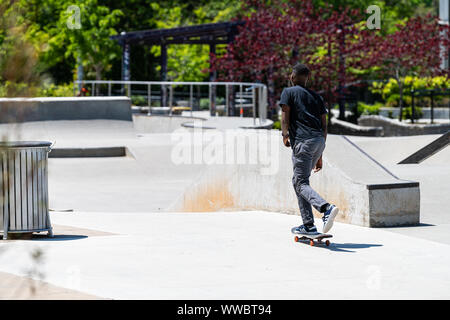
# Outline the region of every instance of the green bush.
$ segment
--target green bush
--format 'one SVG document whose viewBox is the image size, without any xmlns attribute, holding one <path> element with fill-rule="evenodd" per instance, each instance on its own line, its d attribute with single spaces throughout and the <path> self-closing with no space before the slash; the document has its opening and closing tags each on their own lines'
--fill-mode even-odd
<svg viewBox="0 0 450 320">
<path fill-rule="evenodd" d="M 138 95 L 140 96 L 135 95 L 133 96 L 131 96 L 131 101 L 132 105 L 139 106 L 146 106 L 148 105 L 148 101 L 146 97 L 144 96 Z"/>
<path fill-rule="evenodd" d="M 281 123 L 280 121 L 276 121 L 273 123 L 273 127 L 272 128 L 277 130 L 281 130 Z"/>
<path fill-rule="evenodd" d="M 402 113 L 402 115 L 403 119 L 407 119 L 412 120 L 412 107 L 408 106 L 409 107 L 403 108 Z M 416 107 L 414 108 L 415 114 L 414 120 L 416 120 L 422 118 L 423 114 L 422 110 L 420 107 Z"/>
<path fill-rule="evenodd" d="M 72 84 L 64 84 L 60 85 L 50 84 L 44 84 L 40 87 L 32 85 L 25 83 L 17 83 L 8 81 L 4 81 L 0 86 L 0 97 L 15 96 L 23 96 L 46 97 L 70 97 L 74 95 L 73 86 Z"/>
<path fill-rule="evenodd" d="M 450 89 L 450 78 L 445 76 L 431 77 L 425 77 L 423 78 L 407 76 L 402 79 L 404 84 L 403 97 L 404 106 L 409 106 L 412 104 L 411 91 L 414 90 Z M 387 107 L 398 107 L 400 98 L 399 87 L 397 81 L 392 78 L 385 82 L 374 82 L 370 88 L 370 92 L 380 94 L 385 102 Z M 442 96 L 437 96 L 434 101 L 438 101 L 442 100 Z M 420 99 L 416 99 L 416 103 L 420 103 Z"/>
<path fill-rule="evenodd" d="M 31 88 L 29 88 L 29 85 L 25 83 L 17 83 L 9 81 L 6 81 L 0 84 L 0 97 L 22 96 L 27 96 L 35 91 Z"/>
<path fill-rule="evenodd" d="M 361 115 L 378 115 L 381 107 L 383 106 L 383 104 L 379 102 L 373 105 L 366 104 L 362 102 L 358 102 L 357 106 L 357 110 L 358 116 Z"/>
<path fill-rule="evenodd" d="M 73 86 L 72 84 L 61 84 L 63 85 L 47 84 L 49 85 L 44 85 L 37 90 L 36 95 L 36 96 L 43 97 L 70 97 L 74 95 Z"/>
<path fill-rule="evenodd" d="M 209 110 L 209 100 L 210 102 L 209 98 L 201 98 L 199 102 L 200 108 L 200 110 Z"/>
</svg>

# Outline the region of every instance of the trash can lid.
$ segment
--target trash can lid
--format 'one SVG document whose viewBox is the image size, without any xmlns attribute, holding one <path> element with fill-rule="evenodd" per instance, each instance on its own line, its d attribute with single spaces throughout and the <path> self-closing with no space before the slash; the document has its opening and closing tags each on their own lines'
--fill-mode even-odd
<svg viewBox="0 0 450 320">
<path fill-rule="evenodd" d="M 0 148 L 22 147 L 48 147 L 52 145 L 52 143 L 47 141 L 0 141 Z"/>
</svg>

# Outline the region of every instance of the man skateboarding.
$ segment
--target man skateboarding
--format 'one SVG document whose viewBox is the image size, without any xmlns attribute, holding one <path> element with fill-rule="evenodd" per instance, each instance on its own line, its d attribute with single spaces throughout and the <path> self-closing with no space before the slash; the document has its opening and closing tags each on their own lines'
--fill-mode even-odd
<svg viewBox="0 0 450 320">
<path fill-rule="evenodd" d="M 285 88 L 281 94 L 280 105 L 282 109 L 282 132 L 283 142 L 286 147 L 292 147 L 293 172 L 293 184 L 297 197 L 303 224 L 292 229 L 292 233 L 308 235 L 314 235 L 318 233 L 314 221 L 311 205 L 323 214 L 323 234 L 331 229 L 334 220 L 339 211 L 337 207 L 330 204 L 312 189 L 309 183 L 310 171 L 319 172 L 322 168 L 322 152 L 324 151 L 327 132 L 326 110 L 324 102 L 321 96 L 306 87 L 310 76 L 310 71 L 306 65 L 298 63 L 294 66 L 290 79 L 291 87 Z"/>
</svg>

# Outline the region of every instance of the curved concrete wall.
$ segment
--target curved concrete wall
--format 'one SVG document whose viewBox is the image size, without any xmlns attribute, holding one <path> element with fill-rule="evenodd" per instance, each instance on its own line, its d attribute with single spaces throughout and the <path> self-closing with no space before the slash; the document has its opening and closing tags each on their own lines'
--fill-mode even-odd
<svg viewBox="0 0 450 320">
<path fill-rule="evenodd" d="M 395 118 L 398 118 L 399 114 L 399 108 L 397 108 L 381 107 L 379 113 L 380 116 L 388 117 L 391 112 L 391 116 Z M 434 108 L 433 113 L 434 119 L 449 119 L 449 108 Z M 421 120 L 429 120 L 431 117 L 431 108 L 429 107 L 423 107 L 425 108 L 421 108 L 422 113 L 423 113 Z"/>
<path fill-rule="evenodd" d="M 381 116 L 362 116 L 358 119 L 358 123 L 360 126 L 379 127 L 383 127 L 383 136 L 405 136 L 412 135 L 435 134 L 441 134 L 447 132 L 450 128 L 450 123 L 430 124 L 421 124 L 401 123 L 395 120 Z"/>
<path fill-rule="evenodd" d="M 48 98 L 0 98 L 0 123 L 12 123 L 36 121 L 57 120 L 85 120 L 100 119 L 123 120 L 132 121 L 131 108 L 131 100 L 127 97 L 50 97 Z"/>
<path fill-rule="evenodd" d="M 311 176 L 311 185 L 328 201 L 335 204 L 342 210 L 336 221 L 369 227 L 380 227 L 410 225 L 418 225 L 420 216 L 420 202 L 419 183 L 401 180 L 391 174 L 347 140 L 340 136 L 329 135 L 324 156 L 324 170 Z M 279 134 L 271 133 L 277 141 L 270 150 L 271 159 L 278 159 L 277 171 L 271 174 L 263 174 L 264 164 L 236 164 L 210 165 L 206 167 L 201 177 L 189 188 L 172 209 L 186 211 L 208 211 L 237 209 L 242 210 L 267 210 L 295 214 L 299 214 L 297 200 L 292 184 L 291 150 L 281 145 Z M 251 155 L 249 146 L 247 156 Z M 258 148 L 263 148 L 259 142 Z"/>
<path fill-rule="evenodd" d="M 384 128 L 380 127 L 360 126 L 349 122 L 340 120 L 333 117 L 331 120 L 331 126 L 329 126 L 328 131 L 329 133 L 334 134 L 364 136 L 383 136 L 383 129 Z"/>
</svg>

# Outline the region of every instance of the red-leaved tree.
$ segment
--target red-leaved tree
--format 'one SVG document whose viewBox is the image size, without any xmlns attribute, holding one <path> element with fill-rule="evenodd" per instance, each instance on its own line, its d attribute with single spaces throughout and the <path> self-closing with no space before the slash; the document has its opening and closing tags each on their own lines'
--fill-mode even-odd
<svg viewBox="0 0 450 320">
<path fill-rule="evenodd" d="M 399 88 L 399 120 L 402 120 L 404 85 L 404 78 L 409 75 L 414 76 L 436 76 L 445 74 L 449 75 L 449 69 L 445 70 L 441 68 L 442 59 L 447 57 L 449 45 L 449 26 L 439 24 L 437 19 L 428 14 L 427 16 L 413 18 L 406 22 L 406 24 L 397 26 L 397 31 L 384 37 L 379 36 L 373 39 L 369 46 L 371 50 L 367 56 L 362 62 L 364 67 L 378 66 L 378 72 L 382 77 L 393 78 L 397 81 Z"/>
<path fill-rule="evenodd" d="M 355 81 L 358 75 L 352 71 L 361 66 L 361 59 L 365 56 L 366 48 L 362 44 L 365 37 L 372 36 L 357 23 L 361 20 L 357 10 L 351 10 L 347 8 L 336 10 L 331 6 L 318 9 L 313 6 L 312 1 L 308 0 L 273 1 L 269 4 L 263 0 L 250 0 L 245 10 L 252 10 L 252 14 L 242 19 L 246 22 L 239 30 L 234 42 L 228 46 L 227 51 L 223 56 L 212 57 L 212 70 L 218 71 L 218 79 L 226 81 L 261 81 L 268 85 L 270 106 L 274 106 L 282 88 L 288 84 L 288 78 L 292 65 L 298 62 L 306 63 L 312 71 L 313 76 L 311 86 L 315 89 L 322 92 L 329 101 L 333 100 L 340 84 Z"/>
<path fill-rule="evenodd" d="M 260 81 L 266 83 L 269 89 L 269 104 L 273 108 L 282 88 L 286 86 L 291 66 L 297 62 L 306 63 L 312 71 L 312 88 L 322 93 L 328 102 L 333 102 L 344 93 L 346 84 L 352 83 L 365 77 L 369 69 L 377 65 L 382 76 L 395 76 L 399 79 L 416 70 L 422 75 L 428 75 L 440 72 L 438 67 L 440 59 L 439 46 L 448 46 L 442 31 L 435 20 L 430 17 L 412 19 L 396 33 L 383 37 L 379 31 L 366 29 L 367 16 L 358 11 L 345 8 L 334 8 L 330 5 L 319 9 L 314 7 L 311 0 L 291 0 L 285 1 L 275 0 L 268 3 L 263 0 L 252 0 L 247 2 L 247 8 L 251 13 L 248 17 L 244 17 L 245 24 L 239 28 L 239 33 L 224 55 L 211 57 L 211 69 L 218 72 L 218 79 L 226 81 Z M 341 116 L 344 113 L 341 107 Z"/>
</svg>

